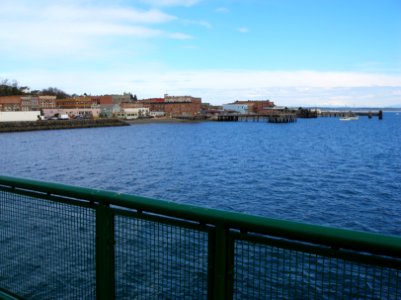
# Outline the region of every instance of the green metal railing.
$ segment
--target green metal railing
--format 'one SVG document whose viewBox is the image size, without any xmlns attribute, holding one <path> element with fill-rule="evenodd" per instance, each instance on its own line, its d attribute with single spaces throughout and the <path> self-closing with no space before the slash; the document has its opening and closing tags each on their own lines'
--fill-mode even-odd
<svg viewBox="0 0 401 300">
<path fill-rule="evenodd" d="M 129 195 L 31 180 L 0 176 L 0 298 L 55 299 L 265 299 L 401 299 L 401 238 L 397 237 L 318 226 L 203 208 Z"/>
</svg>

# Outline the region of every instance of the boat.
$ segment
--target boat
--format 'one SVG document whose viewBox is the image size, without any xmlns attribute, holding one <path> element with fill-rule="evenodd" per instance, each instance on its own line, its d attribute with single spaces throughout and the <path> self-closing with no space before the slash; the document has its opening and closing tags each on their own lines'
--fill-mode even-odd
<svg viewBox="0 0 401 300">
<path fill-rule="evenodd" d="M 340 121 L 346 121 L 357 120 L 360 118 L 357 116 L 345 116 L 341 118 L 340 117 Z"/>
</svg>

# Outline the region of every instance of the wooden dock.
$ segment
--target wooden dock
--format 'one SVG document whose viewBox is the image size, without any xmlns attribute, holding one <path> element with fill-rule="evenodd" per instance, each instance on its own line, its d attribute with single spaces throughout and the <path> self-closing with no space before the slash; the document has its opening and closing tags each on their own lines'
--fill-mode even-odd
<svg viewBox="0 0 401 300">
<path fill-rule="evenodd" d="M 383 114 L 382 110 L 376 111 L 377 112 L 371 111 L 332 111 L 329 110 L 325 111 L 321 111 L 320 116 L 323 117 L 335 117 L 340 118 L 352 116 L 366 116 L 370 119 L 375 116 L 377 116 L 379 120 L 382 120 L 383 116 Z"/>
<path fill-rule="evenodd" d="M 288 123 L 295 122 L 297 121 L 297 117 L 295 113 L 279 113 L 275 114 L 264 115 L 250 114 L 221 114 L 217 116 L 217 121 L 232 122 L 242 121 L 243 122 L 257 122 L 280 123 Z"/>
</svg>

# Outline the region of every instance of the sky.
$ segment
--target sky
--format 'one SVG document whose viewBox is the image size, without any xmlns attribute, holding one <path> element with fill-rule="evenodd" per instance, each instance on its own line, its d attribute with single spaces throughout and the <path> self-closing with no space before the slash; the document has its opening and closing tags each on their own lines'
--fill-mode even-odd
<svg viewBox="0 0 401 300">
<path fill-rule="evenodd" d="M 340 106 L 401 107 L 401 0 L 108 0 L 0 0 L 0 79 L 17 80 L 20 85 L 29 86 L 32 90 L 56 87 L 68 93 L 95 95 L 133 93 L 140 99 L 170 95 L 191 95 L 213 104 L 229 103 L 238 100 L 272 100 L 276 105 L 291 106 Z"/>
</svg>

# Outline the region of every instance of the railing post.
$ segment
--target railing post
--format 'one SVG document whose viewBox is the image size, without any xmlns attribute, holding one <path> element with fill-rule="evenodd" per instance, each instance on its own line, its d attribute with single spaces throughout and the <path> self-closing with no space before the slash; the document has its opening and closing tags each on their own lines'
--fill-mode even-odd
<svg viewBox="0 0 401 300">
<path fill-rule="evenodd" d="M 115 242 L 114 237 L 114 216 L 108 205 L 100 204 L 96 208 L 96 294 L 98 300 L 115 299 L 115 283 L 114 260 L 114 246 Z"/>
<path fill-rule="evenodd" d="M 212 299 L 221 300 L 232 299 L 233 281 L 233 265 L 232 261 L 234 256 L 234 249 L 232 239 L 229 238 L 229 232 L 227 228 L 221 225 L 217 225 L 214 232 L 210 233 L 209 248 L 210 262 L 211 266 L 209 276 L 209 285 L 211 285 L 209 289 L 209 298 Z"/>
</svg>

